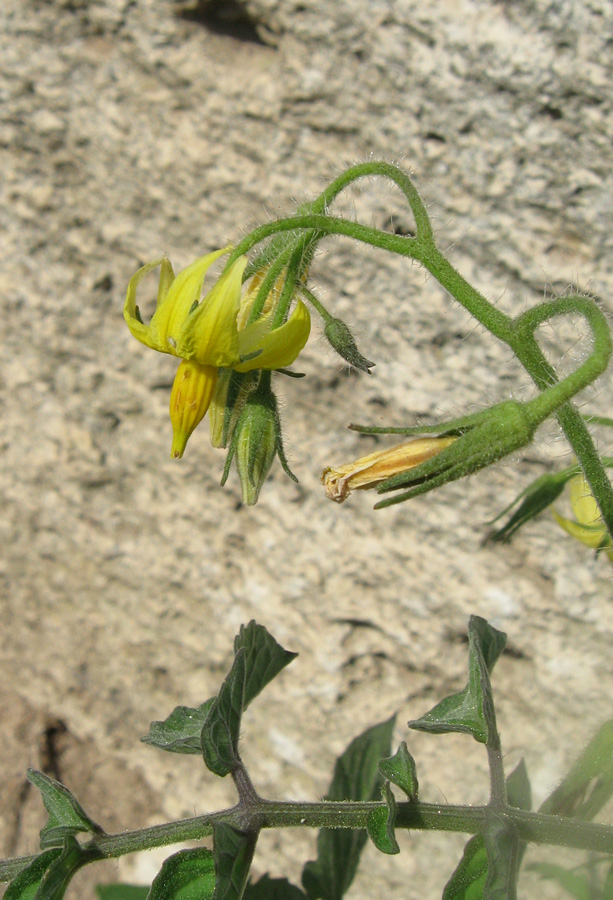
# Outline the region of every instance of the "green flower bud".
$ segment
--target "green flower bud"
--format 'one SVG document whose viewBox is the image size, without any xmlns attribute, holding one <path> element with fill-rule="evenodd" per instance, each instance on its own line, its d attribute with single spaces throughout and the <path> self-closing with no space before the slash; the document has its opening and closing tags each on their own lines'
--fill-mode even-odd
<svg viewBox="0 0 613 900">
<path fill-rule="evenodd" d="M 355 340 L 349 328 L 341 319 L 329 316 L 326 321 L 324 332 L 326 338 L 337 353 L 347 362 L 356 369 L 370 374 L 370 368 L 376 364 L 367 360 L 358 350 Z"/>
<path fill-rule="evenodd" d="M 241 484 L 243 504 L 256 505 L 261 488 L 269 472 L 276 455 L 278 455 L 284 470 L 294 481 L 298 481 L 288 467 L 283 448 L 281 428 L 276 398 L 270 387 L 270 373 L 263 373 L 259 385 L 247 397 L 234 429 L 222 480 L 222 486 L 227 479 L 232 459 L 236 456 L 237 468 Z"/>
</svg>

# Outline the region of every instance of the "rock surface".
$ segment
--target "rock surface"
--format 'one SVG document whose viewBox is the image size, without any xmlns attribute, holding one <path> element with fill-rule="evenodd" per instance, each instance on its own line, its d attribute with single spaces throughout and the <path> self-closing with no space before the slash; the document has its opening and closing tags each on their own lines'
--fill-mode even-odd
<svg viewBox="0 0 613 900">
<path fill-rule="evenodd" d="M 312 268 L 314 291 L 352 325 L 362 351 L 378 363 L 372 378 L 348 376 L 323 341 L 312 340 L 299 360 L 306 379 L 281 383 L 287 448 L 298 488 L 275 467 L 256 509 L 242 508 L 236 473 L 219 489 L 224 456 L 209 446 L 206 423 L 194 434 L 182 463 L 169 461 L 168 393 L 176 365 L 131 340 L 120 314 L 125 286 L 138 265 L 167 251 L 177 269 L 314 195 L 347 164 L 373 157 L 399 161 L 413 172 L 433 219 L 440 245 L 466 277 L 510 314 L 573 287 L 595 294 L 609 313 L 613 294 L 611 3 L 374 0 L 246 0 L 191 8 L 158 0 L 4 0 L 0 57 L 4 318 L 2 479 L 3 502 L 2 727 L 8 763 L 3 767 L 0 833 L 3 854 L 36 852 L 37 826 L 22 772 L 31 764 L 64 778 L 94 818 L 110 829 L 132 828 L 233 803 L 232 785 L 206 774 L 196 760 L 160 755 L 137 742 L 152 719 L 162 718 L 177 704 L 196 705 L 215 693 L 231 661 L 232 639 L 240 624 L 254 617 L 300 657 L 256 702 L 244 720 L 244 756 L 263 795 L 308 799 L 324 795 L 336 754 L 363 728 L 398 711 L 397 740 L 406 738 L 418 764 L 423 799 L 482 803 L 487 791 L 486 759 L 467 739 L 408 734 L 404 723 L 465 682 L 467 616 L 477 612 L 508 633 L 512 652 L 499 662 L 494 682 L 508 770 L 524 755 L 539 803 L 611 709 L 611 569 L 561 533 L 547 515 L 506 546 L 480 546 L 485 524 L 545 466 L 566 464 L 568 449 L 551 423 L 526 455 L 411 503 L 374 513 L 370 494 L 356 495 L 340 507 L 323 499 L 319 471 L 386 445 L 345 430 L 349 422 L 405 424 L 417 416 L 450 416 L 529 391 L 526 373 L 418 267 L 342 240 L 328 240 Z M 411 834 L 400 838 L 402 854 L 390 860 L 372 848 L 348 898 L 386 896 L 439 897 L 464 840 Z M 350 191 L 338 209 L 378 227 L 405 230 L 412 222 L 397 193 L 373 180 Z M 314 850 L 313 834 L 264 834 L 254 868 L 295 879 Z M 80 875 L 69 896 L 91 897 L 98 878 L 148 881 L 164 856 L 152 853 Z M 580 323 L 560 323 L 542 332 L 551 359 L 570 369 L 588 353 Z M 583 399 L 591 412 L 611 413 L 611 382 L 606 376 Z"/>
</svg>

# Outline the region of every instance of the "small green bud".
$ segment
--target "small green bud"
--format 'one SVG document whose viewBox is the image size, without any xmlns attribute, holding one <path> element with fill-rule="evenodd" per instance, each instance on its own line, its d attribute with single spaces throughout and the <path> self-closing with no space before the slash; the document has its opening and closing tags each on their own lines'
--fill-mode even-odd
<svg viewBox="0 0 613 900">
<path fill-rule="evenodd" d="M 352 334 L 349 328 L 341 319 L 330 316 L 326 321 L 324 332 L 326 338 L 337 353 L 347 362 L 356 369 L 370 374 L 370 368 L 376 364 L 368 360 L 360 354 Z"/>
<path fill-rule="evenodd" d="M 237 468 L 241 484 L 243 504 L 252 505 L 257 503 L 262 485 L 266 479 L 276 455 L 278 455 L 284 470 L 294 481 L 298 481 L 288 467 L 283 448 L 281 428 L 276 398 L 270 387 L 270 375 L 263 374 L 259 385 L 248 395 L 233 432 L 222 480 L 222 486 L 227 479 L 232 459 L 236 456 Z"/>
</svg>

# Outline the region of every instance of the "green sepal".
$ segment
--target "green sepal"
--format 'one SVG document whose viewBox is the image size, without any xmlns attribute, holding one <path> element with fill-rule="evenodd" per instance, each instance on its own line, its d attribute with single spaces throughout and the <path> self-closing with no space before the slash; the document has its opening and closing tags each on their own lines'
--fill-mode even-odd
<svg viewBox="0 0 613 900">
<path fill-rule="evenodd" d="M 559 785 L 540 807 L 539 812 L 553 815 L 566 816 L 589 821 L 603 808 L 613 794 L 613 720 L 607 720 L 600 728 Z"/>
<path fill-rule="evenodd" d="M 214 854 L 209 848 L 200 847 L 194 849 L 182 850 L 166 859 L 152 884 L 146 900 L 212 900 L 215 890 L 215 869 Z"/>
<path fill-rule="evenodd" d="M 214 851 L 216 884 L 213 896 L 214 900 L 241 900 L 248 878 L 258 836 L 257 832 L 244 832 L 225 823 L 220 823 L 213 825 Z"/>
<path fill-rule="evenodd" d="M 149 733 L 141 738 L 141 741 L 159 749 L 170 752 L 186 754 L 202 754 L 200 737 L 205 718 L 215 698 L 211 698 L 196 708 L 181 706 L 176 707 L 164 721 L 155 721 L 151 723 Z"/>
<path fill-rule="evenodd" d="M 367 832 L 377 849 L 386 854 L 393 855 L 398 854 L 400 850 L 395 834 L 395 824 L 397 813 L 397 805 L 390 783 L 386 781 L 383 786 L 382 791 L 386 806 L 370 811 L 367 822 Z"/>
<path fill-rule="evenodd" d="M 239 762 L 238 745 L 242 713 L 249 704 L 276 675 L 298 655 L 284 649 L 263 626 L 252 621 L 246 626 L 242 626 L 234 642 L 235 658 L 231 669 L 218 694 L 209 707 L 200 735 L 201 747 L 206 765 L 212 772 L 223 777 L 232 771 Z"/>
<path fill-rule="evenodd" d="M 98 835 L 104 834 L 104 830 L 88 816 L 68 788 L 41 772 L 33 769 L 28 769 L 27 778 L 41 792 L 44 805 L 48 815 L 48 821 L 40 832 L 40 846 L 42 850 L 52 847 L 62 846 L 67 836 L 83 832 Z"/>
<path fill-rule="evenodd" d="M 468 683 L 464 690 L 445 698 L 424 716 L 408 723 L 410 728 L 431 733 L 445 733 L 452 732 L 469 733 L 480 743 L 487 743 L 489 736 L 495 734 L 495 723 L 490 680 L 489 675 L 506 644 L 506 635 L 490 626 L 483 618 L 471 615 L 468 628 L 469 650 Z"/>
<path fill-rule="evenodd" d="M 408 489 L 403 493 L 377 503 L 375 509 L 387 507 L 433 490 L 447 483 L 472 474 L 529 444 L 532 440 L 537 425 L 532 419 L 528 405 L 512 401 L 505 401 L 481 412 L 434 426 L 420 426 L 403 429 L 394 429 L 394 433 L 413 434 L 429 433 L 439 436 L 458 436 L 457 440 L 423 463 L 394 475 L 382 482 L 377 489 L 381 494 L 393 490 Z M 387 433 L 391 429 L 370 429 L 360 426 L 352 426 L 353 430 L 369 433 Z"/>
<path fill-rule="evenodd" d="M 302 890 L 285 878 L 271 878 L 268 874 L 264 874 L 257 882 L 249 882 L 246 888 L 243 896 L 243 900 L 306 900 L 306 896 Z"/>
<path fill-rule="evenodd" d="M 147 900 L 150 890 L 150 886 L 128 884 L 126 883 L 115 883 L 111 884 L 102 884 L 96 885 L 95 889 L 97 900 Z"/>
<path fill-rule="evenodd" d="M 492 525 L 519 503 L 520 504 L 505 524 L 500 528 L 494 530 L 488 534 L 487 539 L 494 542 L 509 542 L 517 530 L 546 509 L 559 497 L 568 481 L 576 474 L 582 470 L 577 466 L 565 470 L 559 473 L 542 475 L 534 481 L 526 488 L 495 518 L 488 523 Z"/>
<path fill-rule="evenodd" d="M 61 856 L 62 852 L 61 848 L 54 848 L 41 853 L 10 882 L 4 894 L 3 900 L 34 900 L 40 885 L 50 866 Z"/>
<path fill-rule="evenodd" d="M 357 870 L 362 850 L 367 840 L 367 832 L 362 829 L 320 829 L 317 842 L 317 859 L 306 863 L 302 875 L 302 883 L 310 900 L 340 900 L 351 884 Z M 326 798 L 328 800 L 374 800 L 378 798 L 382 781 L 378 768 L 379 760 L 390 753 L 395 716 L 388 720 L 372 727 L 354 739 L 336 761 L 334 773 Z"/>
<path fill-rule="evenodd" d="M 407 747 L 406 743 L 402 741 L 395 755 L 380 760 L 378 766 L 380 774 L 385 778 L 403 790 L 411 801 L 416 801 L 418 797 L 418 782 L 415 762 Z"/>
</svg>

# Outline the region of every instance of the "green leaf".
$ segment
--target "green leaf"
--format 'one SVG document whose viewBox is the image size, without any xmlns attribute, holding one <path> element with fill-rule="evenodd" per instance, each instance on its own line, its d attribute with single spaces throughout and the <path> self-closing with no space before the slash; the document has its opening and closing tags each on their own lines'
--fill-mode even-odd
<svg viewBox="0 0 613 900">
<path fill-rule="evenodd" d="M 364 829 L 320 829 L 317 844 L 318 851 L 317 859 L 306 863 L 302 875 L 303 886 L 310 900 L 340 900 L 351 884 L 356 873 L 361 852 L 368 838 Z M 353 740 L 336 762 L 334 774 L 326 799 L 335 801 L 342 800 L 376 800 L 380 790 L 382 780 L 378 770 L 379 760 L 390 753 L 395 717 L 369 729 Z"/>
<path fill-rule="evenodd" d="M 603 900 L 613 900 L 613 862 L 608 869 L 607 873 L 605 877 L 603 888 Z"/>
<path fill-rule="evenodd" d="M 402 789 L 411 801 L 416 801 L 418 796 L 418 782 L 415 762 L 407 747 L 406 743 L 402 741 L 395 755 L 380 760 L 378 766 L 380 774 L 385 778 Z"/>
<path fill-rule="evenodd" d="M 50 778 L 43 773 L 33 769 L 27 769 L 27 779 L 40 790 L 45 808 L 49 817 L 47 822 L 40 832 L 40 843 L 41 849 L 62 845 L 66 836 L 82 832 L 94 834 L 104 834 L 104 830 L 87 815 L 71 792 L 62 784 Z"/>
<path fill-rule="evenodd" d="M 382 791 L 386 806 L 371 811 L 368 817 L 367 826 L 367 832 L 377 849 L 384 853 L 392 855 L 399 853 L 400 849 L 395 836 L 395 823 L 397 812 L 396 801 L 389 782 L 385 782 Z"/>
<path fill-rule="evenodd" d="M 465 846 L 462 859 L 445 887 L 443 894 L 443 900 L 483 900 L 483 894 L 488 872 L 488 861 L 483 836 L 479 834 L 472 837 Z"/>
<path fill-rule="evenodd" d="M 587 821 L 592 819 L 604 806 L 613 794 L 613 720 L 608 720 L 601 727 L 572 767 L 562 782 L 544 802 L 538 810 L 543 813 L 577 818 Z"/>
<path fill-rule="evenodd" d="M 509 804 L 514 807 L 519 809 L 528 810 L 532 809 L 532 801 L 531 788 L 525 763 L 522 758 L 519 763 L 510 775 L 506 778 L 507 795 Z"/>
<path fill-rule="evenodd" d="M 180 851 L 166 859 L 152 884 L 147 900 L 210 900 L 214 896 L 215 886 L 215 866 L 213 852 L 205 846 L 193 849 Z"/>
<path fill-rule="evenodd" d="M 461 860 L 446 886 L 443 895 L 443 900 L 483 900 L 488 871 L 488 857 L 483 834 L 479 834 L 472 837 L 465 846 L 463 856 Z M 531 790 L 525 765 L 523 759 L 506 780 L 508 800 L 511 806 L 522 809 L 531 809 Z M 522 847 L 520 842 L 517 866 L 522 853 Z"/>
<path fill-rule="evenodd" d="M 61 856 L 62 850 L 55 847 L 40 854 L 10 882 L 4 894 L 4 900 L 33 900 L 39 887 L 51 864 Z"/>
<path fill-rule="evenodd" d="M 216 886 L 213 900 L 240 900 L 248 880 L 250 868 L 258 837 L 257 833 L 248 833 L 242 831 L 224 823 L 213 825 L 215 869 L 216 875 Z"/>
<path fill-rule="evenodd" d="M 589 876 L 584 873 L 573 872 L 559 865 L 546 863 L 535 863 L 527 866 L 526 868 L 539 874 L 543 879 L 555 881 L 563 887 L 570 895 L 578 900 L 593 900 L 593 895 L 591 883 Z"/>
<path fill-rule="evenodd" d="M 151 723 L 149 733 L 140 739 L 144 742 L 164 751 L 187 754 L 202 754 L 200 735 L 206 716 L 215 698 L 211 698 L 196 708 L 181 706 L 176 707 L 164 721 L 155 721 Z"/>
<path fill-rule="evenodd" d="M 496 522 L 514 506 L 522 501 L 510 518 L 502 527 L 490 533 L 486 539 L 495 542 L 508 542 L 519 528 L 538 515 L 553 503 L 561 494 L 568 480 L 580 471 L 579 467 L 575 466 L 558 473 L 542 475 L 533 482 L 523 491 L 494 519 L 489 524 Z"/>
<path fill-rule="evenodd" d="M 247 707 L 263 688 L 275 678 L 277 674 L 297 657 L 297 653 L 285 650 L 272 636 L 264 626 L 259 625 L 253 620 L 246 626 L 241 626 L 234 643 L 235 654 L 243 647 L 246 652 L 246 671 L 243 710 Z"/>
<path fill-rule="evenodd" d="M 250 882 L 247 886 L 242 900 L 306 900 L 306 896 L 301 889 L 291 883 L 285 878 L 270 878 L 266 873 L 256 883 Z"/>
<path fill-rule="evenodd" d="M 114 884 L 104 884 L 96 885 L 95 890 L 99 900 L 147 900 L 150 888 L 147 886 L 118 883 Z"/>
<path fill-rule="evenodd" d="M 95 847 L 82 848 L 73 835 L 67 835 L 64 841 L 64 846 L 61 852 L 51 864 L 42 878 L 35 895 L 35 900 L 62 900 L 66 890 L 72 878 L 77 871 L 88 863 L 104 858 L 104 854 Z"/>
<path fill-rule="evenodd" d="M 235 657 L 232 667 L 219 692 L 208 710 L 201 732 L 201 746 L 206 765 L 214 773 L 221 776 L 229 774 L 238 764 L 238 745 L 242 713 L 248 705 L 279 672 L 294 659 L 297 654 L 284 650 L 265 628 L 252 621 L 246 627 L 242 626 L 235 640 Z"/>
<path fill-rule="evenodd" d="M 506 635 L 490 626 L 483 618 L 471 615 L 468 628 L 469 646 L 469 661 L 468 684 L 463 691 L 446 697 L 424 716 L 408 723 L 410 728 L 431 733 L 461 732 L 470 734 L 480 743 L 487 743 L 489 736 L 495 735 L 495 723 L 489 675 L 506 644 Z"/>
<path fill-rule="evenodd" d="M 483 893 L 484 900 L 516 900 L 519 853 L 519 841 L 515 827 L 500 816 L 498 812 L 489 808 L 486 812 L 486 824 L 483 834 L 487 856 L 488 872 Z"/>
</svg>

